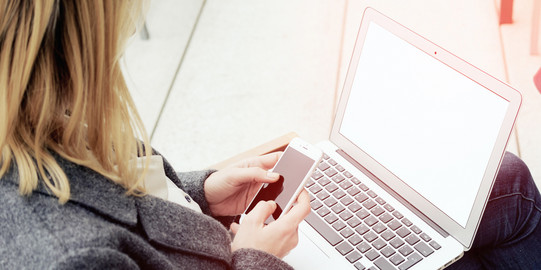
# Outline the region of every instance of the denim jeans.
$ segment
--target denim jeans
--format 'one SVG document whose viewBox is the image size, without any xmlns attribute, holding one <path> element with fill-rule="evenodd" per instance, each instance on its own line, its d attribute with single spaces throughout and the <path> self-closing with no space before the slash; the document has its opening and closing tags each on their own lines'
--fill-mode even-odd
<svg viewBox="0 0 541 270">
<path fill-rule="evenodd" d="M 541 269 L 541 198 L 538 190 L 527 167 L 522 160 L 510 153 L 506 153 L 492 191 L 471 249 L 458 261 L 451 265 L 448 269 Z"/>
</svg>

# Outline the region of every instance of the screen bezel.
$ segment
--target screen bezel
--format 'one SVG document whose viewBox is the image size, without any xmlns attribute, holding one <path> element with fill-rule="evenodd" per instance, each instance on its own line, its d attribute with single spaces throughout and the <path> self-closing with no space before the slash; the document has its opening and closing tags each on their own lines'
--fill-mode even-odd
<svg viewBox="0 0 541 270">
<path fill-rule="evenodd" d="M 521 103 L 521 94 L 516 90 L 424 38 L 382 14 L 371 8 L 367 8 L 364 13 L 357 39 L 346 77 L 329 140 L 357 161 L 383 183 L 395 191 L 400 191 L 400 196 L 409 202 L 462 244 L 467 251 L 471 246 L 479 223 L 504 154 L 506 146 L 511 134 Z M 466 225 L 464 228 L 406 184 L 340 133 L 340 129 L 344 115 L 349 95 L 353 84 L 357 66 L 359 61 L 366 34 L 371 23 L 375 23 L 410 44 L 432 57 L 509 101 L 509 105 L 490 158 Z"/>
</svg>

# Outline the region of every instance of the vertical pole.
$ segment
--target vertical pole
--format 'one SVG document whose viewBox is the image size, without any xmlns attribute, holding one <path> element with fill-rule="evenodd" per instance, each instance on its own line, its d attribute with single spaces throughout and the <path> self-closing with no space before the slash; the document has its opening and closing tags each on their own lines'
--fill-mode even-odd
<svg viewBox="0 0 541 270">
<path fill-rule="evenodd" d="M 500 13 L 500 25 L 503 24 L 510 24 L 514 21 L 512 21 L 513 5 L 513 0 L 501 0 Z"/>
</svg>

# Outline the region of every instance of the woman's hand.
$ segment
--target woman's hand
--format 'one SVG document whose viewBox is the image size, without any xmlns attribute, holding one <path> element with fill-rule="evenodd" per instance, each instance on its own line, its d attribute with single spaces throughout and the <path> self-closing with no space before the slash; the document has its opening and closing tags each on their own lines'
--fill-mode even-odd
<svg viewBox="0 0 541 270">
<path fill-rule="evenodd" d="M 281 152 L 270 154 L 245 160 L 216 172 L 210 175 L 204 183 L 205 196 L 209 205 L 211 212 L 214 216 L 232 216 L 241 214 L 247 207 L 263 183 L 271 183 L 276 182 L 279 178 L 279 174 L 275 173 L 269 173 L 268 170 L 273 168 L 281 155 Z"/>
<path fill-rule="evenodd" d="M 276 208 L 276 203 L 273 201 L 260 201 L 250 213 L 245 216 L 241 225 L 233 223 L 230 228 L 235 235 L 232 245 L 232 251 L 244 248 L 251 248 L 264 251 L 272 254 L 282 259 L 288 252 L 298 244 L 298 227 L 300 223 L 310 212 L 310 199 L 308 193 L 303 189 L 297 200 L 297 204 L 292 207 L 289 212 L 267 225 L 264 224 L 265 220 L 273 213 Z"/>
</svg>

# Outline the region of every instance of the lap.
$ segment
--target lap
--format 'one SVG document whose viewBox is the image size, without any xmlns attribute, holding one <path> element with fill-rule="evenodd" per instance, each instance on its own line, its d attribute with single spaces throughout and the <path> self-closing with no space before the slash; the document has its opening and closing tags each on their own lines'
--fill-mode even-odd
<svg viewBox="0 0 541 270">
<path fill-rule="evenodd" d="M 541 198 L 538 190 L 527 167 L 522 160 L 510 153 L 506 153 L 489 199 L 471 250 L 465 253 L 463 258 L 449 267 L 449 269 L 532 269 L 541 264 L 541 225 Z"/>
</svg>

